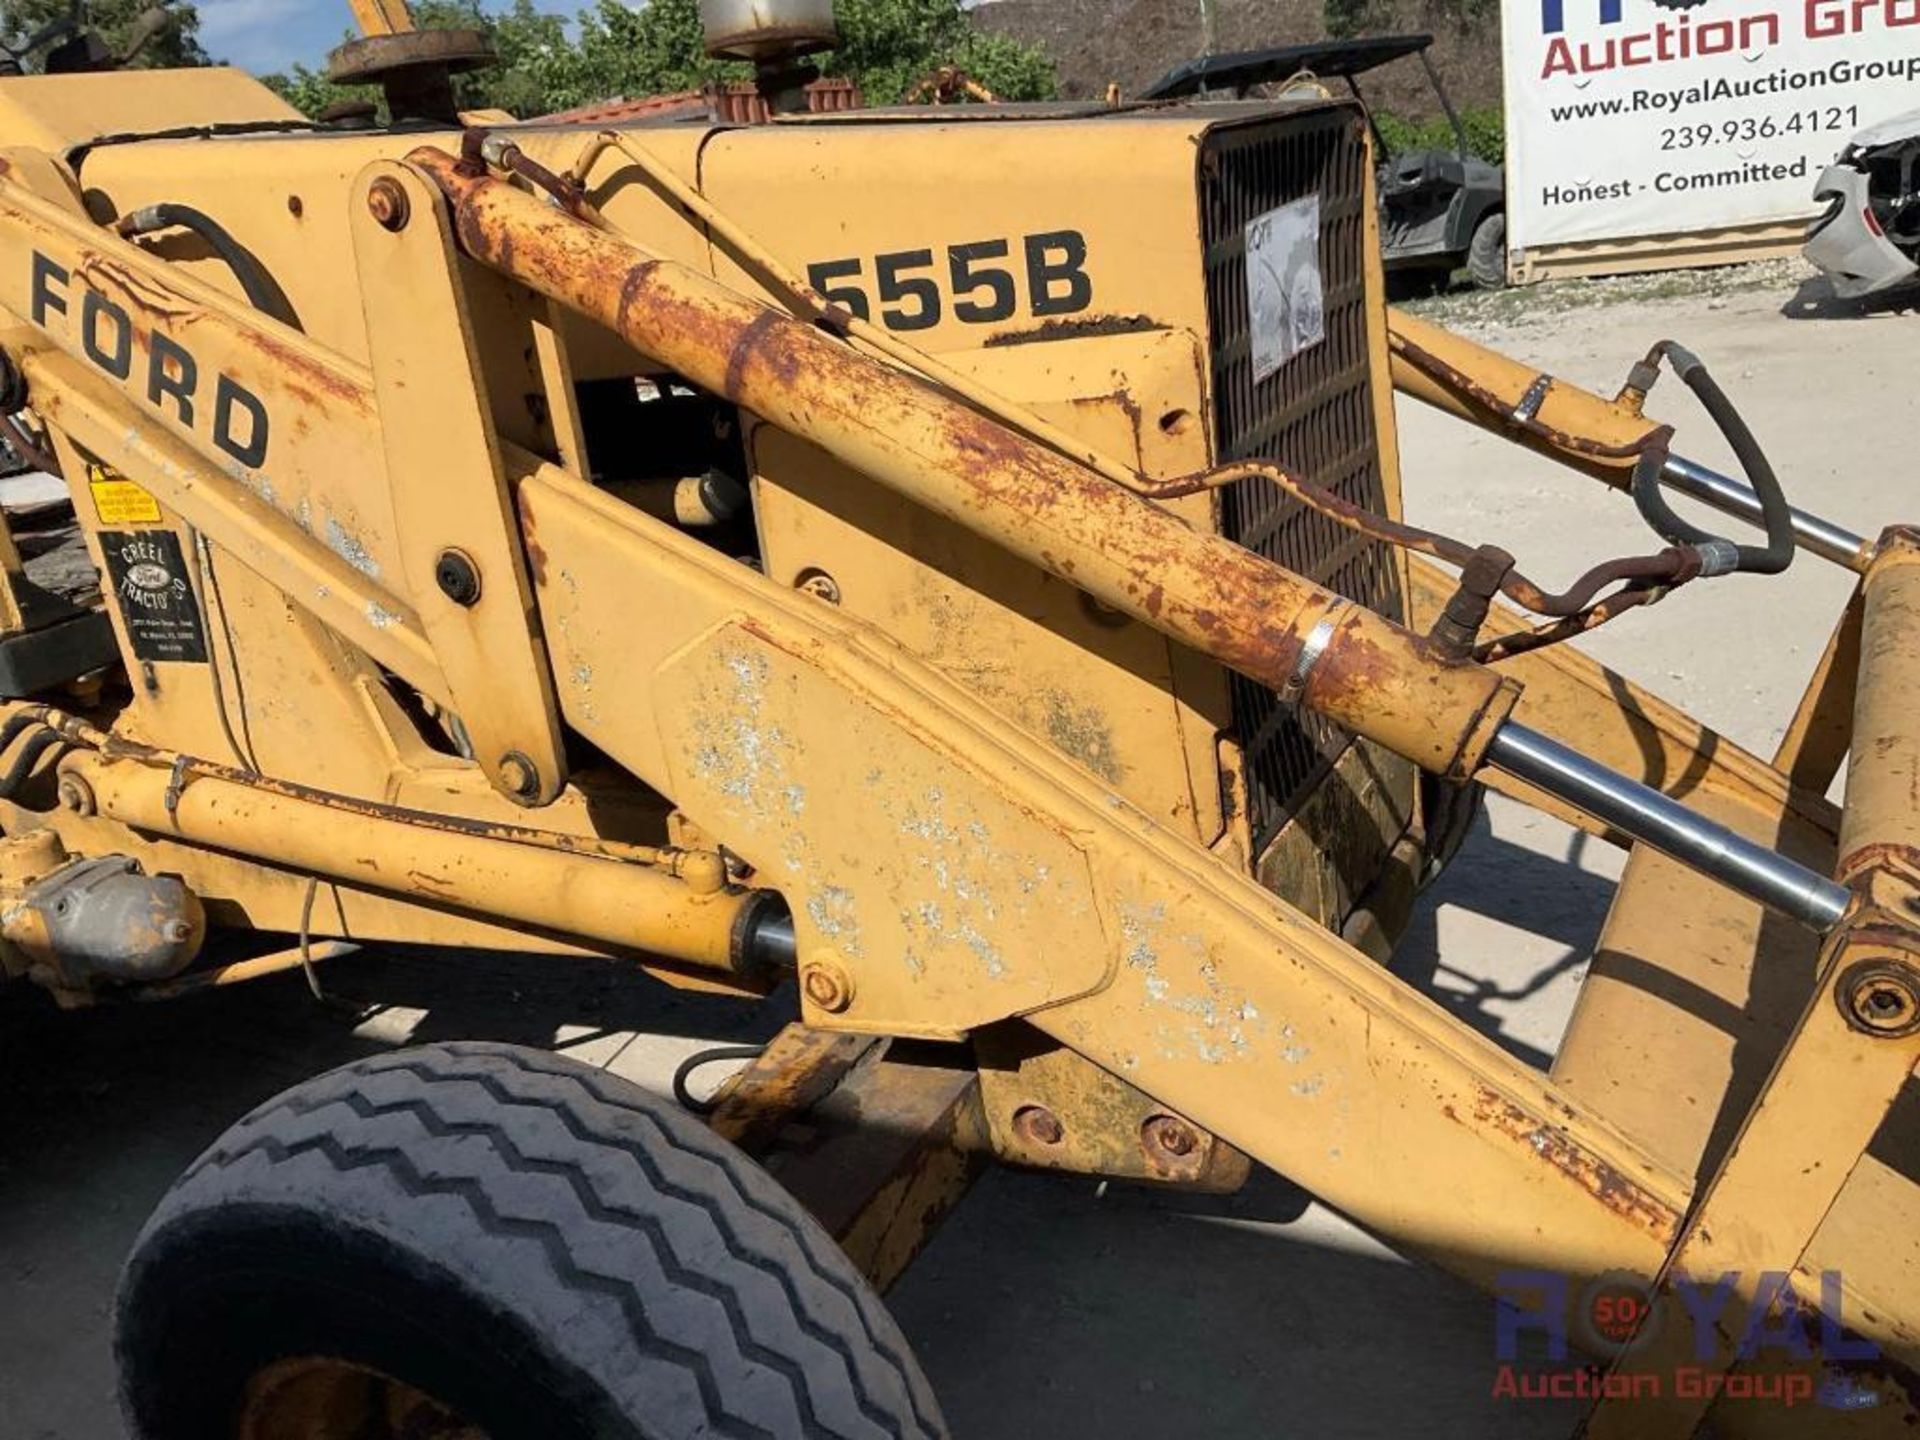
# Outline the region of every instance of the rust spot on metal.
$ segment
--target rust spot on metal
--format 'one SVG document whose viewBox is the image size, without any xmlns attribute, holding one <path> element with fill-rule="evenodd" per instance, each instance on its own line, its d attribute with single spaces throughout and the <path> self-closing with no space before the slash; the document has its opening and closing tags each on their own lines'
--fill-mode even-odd
<svg viewBox="0 0 1920 1440">
<path fill-rule="evenodd" d="M 1841 858 L 1834 873 L 1842 883 L 1851 885 L 1869 880 L 1876 872 L 1889 872 L 1920 879 L 1920 849 L 1894 842 L 1878 842 L 1859 847 Z"/>
<path fill-rule="evenodd" d="M 723 1087 L 708 1122 L 712 1129 L 750 1154 L 760 1154 L 811 1107 L 824 1099 L 879 1042 L 871 1037 L 834 1034 L 791 1023 L 760 1057 Z"/>
<path fill-rule="evenodd" d="M 1190 1123 L 1177 1116 L 1161 1113 L 1147 1118 L 1140 1131 L 1141 1147 L 1150 1167 L 1163 1177 L 1172 1180 L 1198 1179 L 1205 1169 L 1210 1145 Z"/>
<path fill-rule="evenodd" d="M 987 349 L 1053 341 L 1140 333 L 1169 328 L 1162 323 L 1143 314 L 1123 316 L 1109 314 L 1048 321 L 1028 329 L 998 333 L 985 341 Z"/>
<path fill-rule="evenodd" d="M 1314 707 L 1340 708 L 1365 703 L 1370 696 L 1377 700 L 1399 668 L 1393 657 L 1363 631 L 1357 612 L 1338 625 L 1331 641 L 1308 675 L 1305 696 Z"/>
<path fill-rule="evenodd" d="M 1513 403 L 1484 386 L 1467 373 L 1396 332 L 1390 339 L 1391 350 L 1444 387 L 1471 401 L 1499 422 L 1490 428 L 1510 428 L 1532 434 L 1557 449 L 1597 459 L 1612 460 L 1632 460 L 1651 450 L 1664 451 L 1670 446 L 1674 431 L 1671 426 L 1653 427 L 1631 444 L 1608 444 L 1557 429 L 1538 420 L 1516 416 Z"/>
<path fill-rule="evenodd" d="M 785 318 L 769 309 L 749 324 L 729 350 L 722 393 L 731 399 L 737 399 L 741 392 L 741 384 L 747 365 L 758 358 L 773 361 L 779 352 L 777 328 Z M 783 372 L 782 378 L 789 380 L 795 368 L 789 354 L 777 362 L 777 368 Z"/>
<path fill-rule="evenodd" d="M 143 316 L 150 327 L 163 328 L 190 324 L 204 317 L 205 312 L 118 261 L 88 251 L 75 266 L 75 275 L 101 294 L 116 294 L 128 309 Z"/>
<path fill-rule="evenodd" d="M 286 388 L 295 390 L 311 403 L 321 404 L 328 400 L 338 401 L 363 412 L 371 412 L 371 398 L 367 390 L 325 364 L 317 361 L 272 334 L 244 328 L 237 331 L 237 337 L 257 350 L 277 370 L 276 381 Z"/>
<path fill-rule="evenodd" d="M 1012 1128 L 1022 1141 L 1037 1148 L 1049 1148 L 1061 1144 L 1065 1138 L 1065 1129 L 1058 1117 L 1044 1106 L 1028 1105 L 1016 1112 L 1012 1118 Z"/>
<path fill-rule="evenodd" d="M 1488 1128 L 1529 1147 L 1547 1164 L 1583 1188 L 1611 1212 L 1670 1245 L 1683 1217 L 1640 1183 L 1594 1153 L 1576 1144 L 1565 1131 L 1516 1105 L 1494 1091 L 1482 1089 L 1475 1099 L 1474 1128 Z M 1457 1121 L 1458 1117 L 1449 1107 L 1443 1112 Z"/>
<path fill-rule="evenodd" d="M 536 585 L 544 585 L 546 581 L 548 557 L 538 539 L 536 523 L 531 513 L 522 512 L 521 528 L 530 576 Z"/>
<path fill-rule="evenodd" d="M 616 311 L 620 328 L 624 329 L 628 324 L 628 315 L 648 285 L 657 267 L 657 262 L 646 261 L 635 265 L 624 279 L 620 288 Z"/>
</svg>

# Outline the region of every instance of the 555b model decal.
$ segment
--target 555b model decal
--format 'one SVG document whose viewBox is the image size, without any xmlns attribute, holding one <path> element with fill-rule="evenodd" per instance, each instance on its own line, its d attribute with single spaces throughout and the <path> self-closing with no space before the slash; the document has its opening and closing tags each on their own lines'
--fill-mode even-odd
<svg viewBox="0 0 1920 1440">
<path fill-rule="evenodd" d="M 1010 320 L 1020 311 L 1023 294 L 1027 313 L 1038 319 L 1080 314 L 1093 306 L 1093 285 L 1086 268 L 1089 247 L 1081 231 L 1064 230 L 1029 235 L 1019 240 L 997 239 L 951 245 L 942 255 L 931 249 L 891 252 L 872 257 L 872 294 L 867 287 L 868 261 L 858 257 L 818 262 L 808 268 L 809 284 L 863 321 L 874 321 L 877 298 L 879 322 L 892 331 L 909 332 L 933 329 L 949 314 L 960 323 L 985 325 Z"/>
</svg>

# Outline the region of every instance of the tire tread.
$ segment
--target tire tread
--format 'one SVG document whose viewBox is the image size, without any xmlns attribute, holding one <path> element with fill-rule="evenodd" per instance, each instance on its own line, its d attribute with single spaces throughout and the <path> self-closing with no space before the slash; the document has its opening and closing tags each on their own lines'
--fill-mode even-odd
<svg viewBox="0 0 1920 1440">
<path fill-rule="evenodd" d="M 179 1216 L 215 1206 L 249 1167 L 321 1162 L 340 1175 L 376 1167 L 406 1201 L 448 1196 L 463 1203 L 482 1233 L 537 1244 L 556 1286 L 601 1295 L 616 1305 L 648 1358 L 685 1368 L 707 1411 L 705 1433 L 735 1436 L 942 1436 L 946 1433 L 930 1388 L 880 1301 L 831 1239 L 744 1154 L 642 1089 L 564 1057 L 510 1046 L 460 1041 L 372 1057 L 317 1077 L 267 1102 L 229 1130 L 193 1164 L 149 1223 L 148 1234 Z M 717 1305 L 741 1361 L 784 1384 L 791 1401 L 790 1423 L 770 1430 L 730 1406 L 712 1356 L 662 1331 L 630 1278 L 598 1269 L 576 1252 L 570 1226 L 577 1221 L 634 1232 L 670 1285 Z M 573 1205 L 544 1219 L 510 1213 L 501 1202 L 501 1189 L 531 1175 L 556 1182 Z M 458 1149 L 465 1173 L 430 1173 L 407 1142 L 380 1132 L 404 1117 L 443 1155 L 474 1139 L 484 1147 Z M 757 1326 L 742 1288 L 771 1281 L 790 1311 L 793 1334 L 778 1316 Z M 617 1155 L 631 1161 L 644 1185 L 604 1194 L 591 1162 Z M 823 1411 L 823 1389 L 851 1401 L 862 1423 L 856 1431 L 830 1421 Z M 452 1103 L 451 1087 L 478 1086 L 484 1109 Z"/>
</svg>

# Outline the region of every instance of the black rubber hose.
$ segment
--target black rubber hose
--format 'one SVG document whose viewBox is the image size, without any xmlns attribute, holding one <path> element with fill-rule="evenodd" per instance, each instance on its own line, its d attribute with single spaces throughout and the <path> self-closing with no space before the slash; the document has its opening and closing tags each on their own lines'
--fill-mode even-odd
<svg viewBox="0 0 1920 1440">
<path fill-rule="evenodd" d="M 1696 355 L 1671 341 L 1655 349 L 1670 358 L 1676 373 L 1691 388 L 1732 448 L 1743 471 L 1760 500 L 1768 542 L 1764 546 L 1732 545 L 1737 557 L 1734 570 L 1771 576 L 1788 570 L 1797 553 L 1791 507 L 1771 463 L 1747 423 Z M 1734 544 L 1688 523 L 1671 509 L 1659 479 L 1667 456 L 1657 449 L 1644 453 L 1634 469 L 1631 492 L 1641 515 L 1662 537 L 1672 542 L 1700 546 Z"/>
<path fill-rule="evenodd" d="M 45 706 L 32 706 L 10 715 L 0 727 L 0 755 L 4 753 L 27 729 L 37 724 L 43 723 L 48 712 Z"/>
<path fill-rule="evenodd" d="M 695 1071 L 710 1064 L 736 1060 L 757 1060 L 765 1051 L 766 1045 L 749 1046 L 729 1046 L 706 1049 L 695 1053 L 682 1062 L 673 1075 L 671 1085 L 674 1098 L 686 1111 L 703 1117 L 712 1114 L 717 1107 L 717 1100 L 695 1098 L 689 1087 L 689 1081 Z"/>
<path fill-rule="evenodd" d="M 186 229 L 203 239 L 235 275 L 250 304 L 260 311 L 295 328 L 301 328 L 287 298 L 257 260 L 216 220 L 192 206 L 166 202 L 136 209 L 120 219 L 114 228 L 125 239 L 171 228 Z"/>
<path fill-rule="evenodd" d="M 14 762 L 0 779 L 0 797 L 11 798 L 31 773 L 42 757 L 50 748 L 67 744 L 63 737 L 49 729 L 34 734 L 24 744 Z"/>
</svg>

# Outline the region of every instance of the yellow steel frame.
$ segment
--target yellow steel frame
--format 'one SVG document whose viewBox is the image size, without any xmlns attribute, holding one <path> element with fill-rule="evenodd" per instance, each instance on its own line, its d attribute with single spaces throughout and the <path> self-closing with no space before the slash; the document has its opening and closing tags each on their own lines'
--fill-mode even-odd
<svg viewBox="0 0 1920 1440">
<path fill-rule="evenodd" d="M 737 944 L 770 889 L 791 896 L 806 1022 L 819 1030 L 954 1039 L 1015 1018 L 1393 1239 L 1482 1284 L 1519 1265 L 1586 1279 L 1801 1267 L 1914 1064 L 1914 1039 L 1861 1027 L 1859 965 L 1912 966 L 1915 812 L 1903 778 L 1914 773 L 1913 547 L 1894 536 L 1866 574 L 1857 665 L 1841 637 L 1777 766 L 1744 754 L 1689 718 L 1567 651 L 1492 669 L 1437 661 L 1415 631 L 1446 596 L 1444 576 L 1412 570 L 1409 629 L 1350 604 L 1104 476 L 1099 452 L 1072 456 L 937 389 L 911 365 L 860 353 L 734 252 L 718 253 L 655 193 L 623 212 L 568 213 L 477 159 L 429 143 L 405 155 L 360 149 L 342 179 L 358 303 L 315 322 L 365 344 L 326 343 L 245 308 L 230 292 L 96 226 L 55 166 L 0 169 L 0 341 L 71 474 L 91 455 L 150 491 L 170 528 L 230 566 L 228 662 L 278 666 L 252 754 L 221 755 L 226 710 L 199 667 L 158 663 L 109 738 L 80 720 L 49 718 L 69 744 L 60 807 L 0 806 L 9 836 L 51 827 L 73 853 L 135 853 L 263 927 L 288 929 L 302 886 L 329 886 L 315 933 L 483 941 L 526 931 L 544 948 L 637 955 L 688 983 L 754 989 Z M 1251 877 L 1195 816 L 1160 811 L 863 614 L 746 566 L 590 482 L 569 376 L 671 372 L 743 407 L 760 461 L 801 444 L 1156 635 L 1274 688 L 1436 775 L 1476 777 L 1492 731 L 1511 714 L 1669 792 L 1838 847 L 1860 895 L 1736 1144 L 1701 1172 L 1608 1118 L 1606 1104 L 1518 1062 Z M 1497 412 L 1519 377 L 1406 320 L 1374 315 L 1375 358 L 1414 389 L 1475 419 Z M 246 437 L 165 385 L 100 363 L 118 314 L 151 364 L 189 341 L 200 375 L 272 403 L 273 469 L 248 464 Z M 1635 411 L 1561 392 L 1526 442 L 1603 473 L 1649 433 Z M 569 735 L 670 801 L 682 846 L 642 843 L 660 821 L 567 769 Z M 1920 1297 L 1880 1293 L 1859 1323 L 1899 1362 L 1913 1364 Z M 425 744 L 386 676 L 471 733 L 471 761 Z M 1862 1424 L 1893 1435 L 1920 1416 L 1892 1370 L 1865 1376 L 1884 1402 Z M 1815 794 L 1849 730 L 1854 756 L 1844 814 Z M 456 599 L 439 568 L 455 550 L 478 577 L 477 598 Z M 355 5 L 369 31 L 406 25 L 404 5 Z M 1653 1433 L 1607 1408 L 1594 1433 Z M 700 147 L 662 163 L 698 175 Z"/>
</svg>

